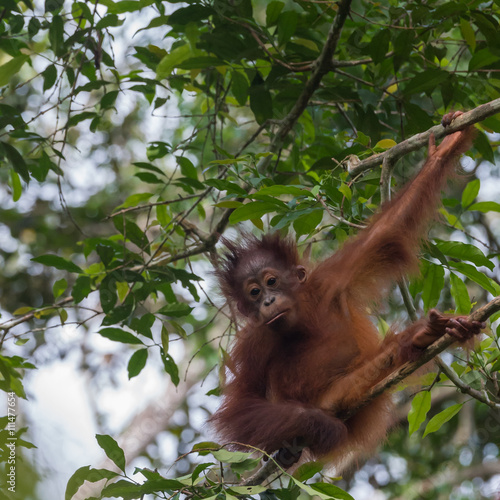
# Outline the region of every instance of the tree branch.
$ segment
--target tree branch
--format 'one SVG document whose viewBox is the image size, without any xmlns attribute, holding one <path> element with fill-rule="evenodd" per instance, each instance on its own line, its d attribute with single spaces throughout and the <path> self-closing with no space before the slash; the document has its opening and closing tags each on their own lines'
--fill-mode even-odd
<svg viewBox="0 0 500 500">
<path fill-rule="evenodd" d="M 313 65 L 313 71 L 301 94 L 288 114 L 283 120 L 272 141 L 270 151 L 275 152 L 280 149 L 283 141 L 306 108 L 310 99 L 319 86 L 324 75 L 328 73 L 331 69 L 332 61 L 334 53 L 337 47 L 344 24 L 349 13 L 352 0 L 341 0 L 338 4 L 338 9 L 334 21 L 331 26 L 324 46 L 320 55 Z"/>
<path fill-rule="evenodd" d="M 450 335 L 446 334 L 428 347 L 418 360 L 406 363 L 390 375 L 372 387 L 359 403 L 352 406 L 345 414 L 346 418 L 350 417 L 360 409 L 365 406 L 387 390 L 394 386 L 413 373 L 419 368 L 456 342 L 456 339 Z M 475 311 L 468 316 L 468 321 L 479 321 L 483 322 L 496 312 L 500 310 L 500 296 Z"/>
<path fill-rule="evenodd" d="M 385 157 L 390 156 L 392 161 L 396 161 L 403 156 L 409 153 L 427 145 L 430 135 L 433 134 L 438 139 L 481 121 L 495 114 L 500 112 L 500 98 L 479 106 L 474 109 L 464 113 L 458 117 L 446 128 L 441 125 L 437 125 L 424 132 L 415 135 L 382 153 L 374 155 L 362 161 L 350 172 L 350 176 L 354 177 L 383 163 Z"/>
</svg>

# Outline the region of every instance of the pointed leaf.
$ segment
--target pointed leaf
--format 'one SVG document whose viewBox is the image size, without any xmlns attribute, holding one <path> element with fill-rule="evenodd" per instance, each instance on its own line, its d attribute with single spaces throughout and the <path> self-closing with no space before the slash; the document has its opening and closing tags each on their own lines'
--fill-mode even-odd
<svg viewBox="0 0 500 500">
<path fill-rule="evenodd" d="M 414 396 L 412 401 L 411 408 L 408 414 L 409 430 L 409 434 L 410 436 L 419 429 L 421 425 L 425 420 L 428 412 L 431 407 L 431 395 L 430 391 L 422 391 Z"/>
<path fill-rule="evenodd" d="M 96 438 L 99 445 L 105 452 L 109 459 L 121 470 L 125 473 L 125 464 L 126 466 L 125 458 L 123 450 L 119 447 L 118 443 L 109 435 L 103 435 L 97 434 Z"/>
<path fill-rule="evenodd" d="M 10 81 L 13 76 L 20 71 L 21 67 L 29 60 L 29 56 L 25 55 L 21 55 L 16 57 L 15 57 L 6 63 L 0 66 L 0 87 L 6 86 Z"/>
<path fill-rule="evenodd" d="M 85 481 L 91 482 L 95 483 L 104 479 L 112 479 L 118 476 L 118 473 L 104 469 L 93 469 L 89 466 L 84 466 L 75 471 L 68 481 L 65 494 L 65 500 L 71 500 Z"/>
<path fill-rule="evenodd" d="M 469 207 L 477 196 L 479 192 L 480 186 L 480 179 L 474 179 L 468 183 L 464 190 L 462 194 L 462 198 L 461 203 L 462 207 L 465 208 Z"/>
<path fill-rule="evenodd" d="M 134 344 L 144 344 L 141 340 L 131 333 L 127 331 L 123 330 L 119 328 L 111 328 L 107 328 L 101 329 L 98 333 L 102 336 L 111 340 L 123 343 Z"/>
<path fill-rule="evenodd" d="M 146 348 L 137 351 L 132 355 L 129 361 L 128 366 L 128 375 L 129 379 L 133 378 L 139 374 L 145 366 L 147 361 L 148 355 L 148 349 Z"/>
<path fill-rule="evenodd" d="M 254 201 L 256 202 L 251 202 L 239 207 L 230 215 L 229 220 L 232 224 L 235 224 L 246 220 L 259 218 L 269 213 L 276 212 L 278 207 L 276 203 L 268 202 Z"/>
<path fill-rule="evenodd" d="M 30 259 L 33 261 L 42 264 L 46 266 L 53 267 L 60 270 L 65 270 L 69 272 L 82 274 L 83 270 L 72 262 L 67 260 L 62 257 L 56 255 L 48 254 L 37 257 Z"/>
<path fill-rule="evenodd" d="M 423 437 L 427 435 L 440 429 L 441 427 L 458 413 L 462 407 L 464 403 L 456 404 L 449 407 L 444 410 L 433 417 L 429 422 L 426 427 Z"/>
<path fill-rule="evenodd" d="M 424 303 L 425 310 L 428 310 L 437 305 L 442 289 L 444 286 L 444 268 L 438 265 L 429 262 L 425 276 L 422 294 L 422 299 Z"/>
<path fill-rule="evenodd" d="M 461 315 L 467 315 L 470 313 L 472 306 L 469 296 L 467 288 L 463 281 L 455 274 L 452 272 L 450 272 L 450 276 L 451 294 L 455 302 L 456 308 L 455 313 Z"/>
</svg>

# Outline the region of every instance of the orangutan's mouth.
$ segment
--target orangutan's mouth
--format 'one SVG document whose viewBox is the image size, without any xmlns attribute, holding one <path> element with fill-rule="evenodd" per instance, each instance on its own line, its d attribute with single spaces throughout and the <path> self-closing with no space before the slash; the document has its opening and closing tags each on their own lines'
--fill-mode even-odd
<svg viewBox="0 0 500 500">
<path fill-rule="evenodd" d="M 269 325 L 273 323 L 284 316 L 290 311 L 288 309 L 278 313 L 265 323 L 267 324 L 265 325 Z"/>
</svg>

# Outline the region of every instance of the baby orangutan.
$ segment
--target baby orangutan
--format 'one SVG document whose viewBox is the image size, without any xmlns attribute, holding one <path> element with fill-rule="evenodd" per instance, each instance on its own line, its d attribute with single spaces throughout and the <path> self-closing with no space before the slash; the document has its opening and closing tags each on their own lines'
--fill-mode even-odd
<svg viewBox="0 0 500 500">
<path fill-rule="evenodd" d="M 439 201 L 439 195 L 459 156 L 469 148 L 474 133 L 471 127 L 447 136 L 437 148 L 431 138 L 428 159 L 418 175 L 372 219 L 369 225 L 334 254 L 310 269 L 300 260 L 294 241 L 272 234 L 259 239 L 246 235 L 241 245 L 225 241 L 228 250 L 216 273 L 223 293 L 246 319 L 246 325 L 237 334 L 229 365 L 232 375 L 224 391 L 224 402 L 211 420 L 224 442 L 237 442 L 237 449 L 247 444 L 270 453 L 279 449 L 278 458 L 284 466 L 294 463 L 304 446 L 314 457 L 334 463 L 351 451 L 369 453 L 385 436 L 390 423 L 391 401 L 389 395 L 382 395 L 343 422 L 338 417 L 374 385 L 407 361 L 418 358 L 429 345 L 446 333 L 464 341 L 479 333 L 483 325 L 461 317 L 449 318 L 432 309 L 428 316 L 398 334 L 389 334 L 381 343 L 377 330 L 368 316 L 367 305 L 380 298 L 392 283 L 417 268 L 416 250 Z"/>
</svg>

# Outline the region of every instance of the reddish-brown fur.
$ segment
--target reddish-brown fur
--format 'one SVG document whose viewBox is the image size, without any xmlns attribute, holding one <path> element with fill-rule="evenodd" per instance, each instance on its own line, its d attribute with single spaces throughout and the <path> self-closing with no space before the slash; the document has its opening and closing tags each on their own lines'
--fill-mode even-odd
<svg viewBox="0 0 500 500">
<path fill-rule="evenodd" d="M 479 332 L 480 325 L 469 323 L 464 319 L 449 319 L 432 310 L 428 318 L 416 323 L 398 335 L 391 334 L 381 344 L 377 331 L 367 313 L 368 306 L 380 298 L 392 283 L 418 267 L 415 250 L 436 207 L 440 193 L 458 158 L 470 146 L 472 133 L 470 128 L 446 137 L 438 148 L 431 140 L 428 160 L 418 175 L 371 222 L 368 228 L 346 243 L 341 250 L 308 271 L 299 258 L 295 243 L 276 234 L 264 236 L 261 240 L 247 235 L 240 245 L 226 242 L 229 250 L 217 272 L 223 292 L 247 319 L 247 324 L 238 334 L 231 355 L 231 379 L 224 389 L 224 403 L 211 420 L 224 442 L 232 441 L 257 447 L 269 453 L 284 448 L 293 452 L 305 446 L 317 457 L 337 460 L 350 451 L 362 450 L 369 451 L 383 439 L 390 424 L 391 400 L 385 394 L 344 422 L 335 416 L 361 398 L 368 389 L 406 361 L 418 357 L 422 350 L 446 332 L 465 338 Z M 276 307 L 275 302 L 280 302 L 284 315 L 267 314 L 267 307 Z M 259 272 L 266 278 L 269 290 L 259 282 Z"/>
</svg>

